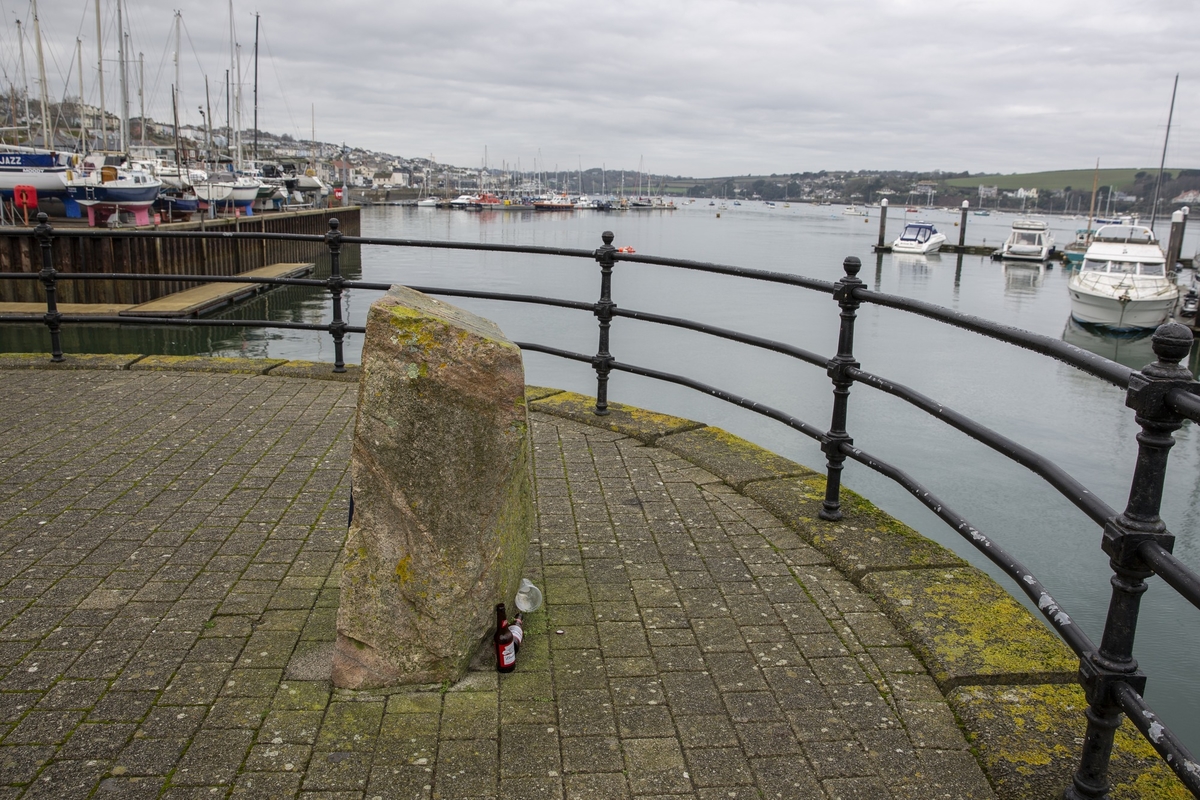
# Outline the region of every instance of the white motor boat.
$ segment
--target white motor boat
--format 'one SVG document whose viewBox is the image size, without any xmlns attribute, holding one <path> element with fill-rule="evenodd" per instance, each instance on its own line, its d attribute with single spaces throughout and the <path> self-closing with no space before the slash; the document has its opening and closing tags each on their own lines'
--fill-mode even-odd
<svg viewBox="0 0 1200 800">
<path fill-rule="evenodd" d="M 463 194 L 453 200 L 451 200 L 449 204 L 450 208 L 463 210 L 472 207 L 472 205 L 478 201 L 478 196 Z"/>
<path fill-rule="evenodd" d="M 428 197 L 417 201 L 416 206 L 424 208 L 437 208 L 439 203 L 438 198 Z"/>
<path fill-rule="evenodd" d="M 1073 274 L 1068 284 L 1072 317 L 1080 322 L 1118 330 L 1132 330 L 1154 328 L 1166 321 L 1178 302 L 1179 288 L 1167 270 L 1166 259 L 1153 231 L 1141 224 L 1103 225 L 1096 232 L 1078 271 Z"/>
<path fill-rule="evenodd" d="M 946 240 L 945 235 L 938 232 L 932 223 L 924 222 L 907 223 L 902 233 L 892 244 L 892 252 L 897 253 L 931 254 L 938 252 L 941 246 Z"/>
<path fill-rule="evenodd" d="M 1001 257 L 1005 259 L 1035 261 L 1043 262 L 1049 259 L 1054 248 L 1055 240 L 1046 222 L 1026 219 L 1019 219 L 1013 221 L 1010 235 L 1001 249 Z"/>
</svg>

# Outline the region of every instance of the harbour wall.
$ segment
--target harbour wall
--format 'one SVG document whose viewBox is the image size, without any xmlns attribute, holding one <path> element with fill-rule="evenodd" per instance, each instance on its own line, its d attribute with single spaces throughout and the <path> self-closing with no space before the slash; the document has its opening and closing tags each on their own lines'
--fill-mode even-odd
<svg viewBox="0 0 1200 800">
<path fill-rule="evenodd" d="M 127 238 L 85 229 L 65 228 L 54 232 L 52 259 L 55 270 L 62 273 L 136 273 L 162 275 L 232 276 L 273 263 L 315 261 L 329 251 L 323 242 L 272 240 Z M 327 220 L 336 216 L 345 235 L 358 236 L 361 230 L 360 209 L 352 206 L 334 209 L 320 209 L 157 225 L 157 231 L 205 231 L 324 235 L 329 229 Z M 59 303 L 139 304 L 195 286 L 195 282 L 173 281 L 64 281 L 57 284 Z M 35 273 L 42 271 L 40 244 L 32 236 L 0 236 L 0 272 Z M 45 302 L 44 288 L 37 281 L 0 281 L 0 302 Z"/>
</svg>

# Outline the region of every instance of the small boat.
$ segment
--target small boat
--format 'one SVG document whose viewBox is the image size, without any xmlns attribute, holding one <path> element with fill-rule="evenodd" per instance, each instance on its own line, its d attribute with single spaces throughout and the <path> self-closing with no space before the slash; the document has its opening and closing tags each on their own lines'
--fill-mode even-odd
<svg viewBox="0 0 1200 800">
<path fill-rule="evenodd" d="M 774 208 L 776 207 L 776 203 L 772 201 L 765 201 L 765 206 L 769 208 Z"/>
<path fill-rule="evenodd" d="M 465 210 L 466 209 L 471 208 L 478 199 L 478 196 L 464 194 L 450 201 L 449 206 L 453 209 Z"/>
<path fill-rule="evenodd" d="M 574 211 L 575 205 L 566 194 L 558 194 L 560 195 L 544 196 L 537 199 L 533 204 L 535 211 Z"/>
<path fill-rule="evenodd" d="M 438 208 L 439 202 L 436 198 L 428 197 L 417 201 L 416 206 L 423 208 Z"/>
<path fill-rule="evenodd" d="M 845 208 L 842 213 L 849 216 L 869 216 L 868 212 L 863 209 L 859 209 L 856 205 L 852 205 Z"/>
<path fill-rule="evenodd" d="M 1197 313 L 1197 309 L 1200 304 L 1200 297 L 1194 289 L 1189 289 L 1181 303 L 1179 315 L 1185 318 L 1194 318 Z"/>
<path fill-rule="evenodd" d="M 1071 305 L 1071 316 L 1078 321 L 1119 331 L 1155 328 L 1169 317 L 1178 302 L 1179 288 L 1167 271 L 1166 259 L 1153 231 L 1145 225 L 1106 225 L 1099 228 L 1086 252 L 1079 270 L 1072 275 L 1068 283 Z"/>
<path fill-rule="evenodd" d="M 499 209 L 504 207 L 504 201 L 495 195 L 488 192 L 483 192 L 475 198 L 474 202 L 468 207 L 474 210 L 492 210 Z"/>
<path fill-rule="evenodd" d="M 981 216 L 985 217 L 990 216 L 990 211 L 986 209 L 980 209 L 982 210 L 977 210 L 973 212 L 974 216 Z"/>
<path fill-rule="evenodd" d="M 1095 231 L 1094 229 L 1085 228 L 1083 229 L 1077 229 L 1075 233 L 1075 240 L 1063 248 L 1063 252 L 1067 260 L 1068 264 L 1072 267 L 1078 267 L 1082 262 L 1086 252 L 1092 241 Z"/>
<path fill-rule="evenodd" d="M 927 254 L 937 253 L 946 239 L 945 235 L 938 232 L 932 223 L 924 222 L 907 223 L 902 233 L 892 244 L 892 251 L 896 253 L 904 253 Z"/>
<path fill-rule="evenodd" d="M 1049 259 L 1054 249 L 1055 240 L 1046 222 L 1024 219 L 1013 220 L 1010 235 L 1001 248 L 1000 254 L 1002 259 L 1022 260 L 1043 262 Z"/>
</svg>

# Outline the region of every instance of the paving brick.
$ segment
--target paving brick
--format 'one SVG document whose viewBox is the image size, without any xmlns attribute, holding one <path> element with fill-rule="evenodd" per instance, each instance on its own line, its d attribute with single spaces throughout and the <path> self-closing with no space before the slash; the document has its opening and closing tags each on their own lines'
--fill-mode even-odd
<svg viewBox="0 0 1200 800">
<path fill-rule="evenodd" d="M 939 796 L 985 797 L 989 789 L 937 687 L 889 618 L 794 530 L 702 468 L 649 443 L 674 426 L 637 433 L 636 418 L 623 410 L 622 432 L 589 427 L 564 417 L 532 414 L 539 529 L 525 568 L 545 592 L 545 609 L 530 617 L 519 669 L 510 676 L 478 671 L 448 691 L 334 691 L 322 666 L 335 632 L 339 554 L 344 538 L 355 385 L 308 379 L 176 372 L 44 372 L 6 371 L 6 391 L 33 391 L 53 399 L 42 419 L 63 442 L 53 465 L 39 463 L 33 450 L 0 452 L 0 572 L 0 769 L 0 799 L 8 786 L 28 796 L 302 798 L 311 800 L 473 798 L 748 798 L 918 796 L 923 781 Z M 152 400 L 132 409 L 115 399 L 127 390 Z M 86 431 L 133 431 L 90 442 Z M 571 398 L 551 393 L 560 412 Z M 701 427 L 688 440 L 714 438 Z"/>
</svg>

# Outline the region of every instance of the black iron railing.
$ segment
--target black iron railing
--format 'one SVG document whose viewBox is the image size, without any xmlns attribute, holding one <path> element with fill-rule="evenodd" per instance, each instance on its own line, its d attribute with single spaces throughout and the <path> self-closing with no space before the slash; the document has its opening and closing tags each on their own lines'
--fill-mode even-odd
<svg viewBox="0 0 1200 800">
<path fill-rule="evenodd" d="M 1080 660 L 1079 679 L 1088 699 L 1088 723 L 1080 763 L 1064 796 L 1075 799 L 1107 797 L 1107 769 L 1121 712 L 1125 713 L 1190 791 L 1200 798 L 1200 765 L 1183 744 L 1144 703 L 1145 678 L 1132 654 L 1140 601 L 1148 576 L 1157 575 L 1195 607 L 1200 608 L 1200 577 L 1172 556 L 1174 539 L 1159 516 L 1169 451 L 1184 420 L 1200 421 L 1200 385 L 1180 363 L 1190 352 L 1192 332 L 1174 322 L 1162 325 L 1152 337 L 1158 361 L 1138 372 L 1054 339 L 915 300 L 868 290 L 857 276 L 862 264 L 854 257 L 844 259 L 844 277 L 833 283 L 789 274 L 621 252 L 613 246 L 613 233 L 605 232 L 596 251 L 572 249 L 344 236 L 334 218 L 325 236 L 237 232 L 95 231 L 88 235 L 122 237 L 284 239 L 325 242 L 332 271 L 327 279 L 231 277 L 57 272 L 52 265 L 53 231 L 42 214 L 35 230 L 6 234 L 35 236 L 42 250 L 41 273 L 0 273 L 0 279 L 42 281 L 48 306 L 43 319 L 50 333 L 52 361 L 64 361 L 59 333 L 63 324 L 101 323 L 285 328 L 328 332 L 336 345 L 333 372 L 344 372 L 343 345 L 345 334 L 366 332 L 343 321 L 340 297 L 344 289 L 387 290 L 390 284 L 346 280 L 339 269 L 343 244 L 504 252 L 595 259 L 601 267 L 600 299 L 594 304 L 548 297 L 441 287 L 411 286 L 428 294 L 545 305 L 592 312 L 599 323 L 599 342 L 596 354 L 575 353 L 537 342 L 515 342 L 520 348 L 590 364 L 597 375 L 595 414 L 608 414 L 608 380 L 615 370 L 689 387 L 775 420 L 819 442 L 827 460 L 827 489 L 819 515 L 826 520 L 840 520 L 840 474 L 846 459 L 857 461 L 898 483 L 1016 582 Z M 863 370 L 854 357 L 854 330 L 858 307 L 864 302 L 912 313 L 1046 355 L 1127 390 L 1126 400 L 1142 430 L 1137 438 L 1139 450 L 1127 507 L 1119 514 L 1049 459 L 910 388 Z M 899 398 L 1038 474 L 1103 529 L 1102 547 L 1113 569 L 1111 601 L 1100 644 L 1091 641 L 1028 568 L 902 469 L 856 446 L 846 427 L 850 391 L 856 382 Z M 610 291 L 617 262 L 651 264 L 783 284 L 831 295 L 841 308 L 837 352 L 827 358 L 795 346 L 694 321 L 617 307 Z M 834 403 L 830 426 L 823 429 L 782 411 L 691 378 L 618 361 L 609 350 L 609 331 L 615 318 L 628 318 L 700 332 L 786 355 L 825 369 L 833 385 Z M 62 315 L 56 305 L 56 285 L 63 280 L 127 280 L 246 283 L 324 287 L 332 299 L 332 320 L 328 324 L 224 319 Z M 0 322 L 30 322 L 29 317 L 0 314 Z"/>
</svg>

